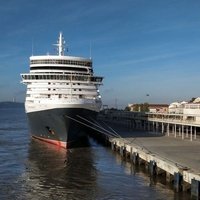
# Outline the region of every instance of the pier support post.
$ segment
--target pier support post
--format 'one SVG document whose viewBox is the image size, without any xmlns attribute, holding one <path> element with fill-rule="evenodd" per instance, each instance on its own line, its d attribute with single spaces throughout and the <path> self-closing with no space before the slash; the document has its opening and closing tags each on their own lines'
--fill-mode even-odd
<svg viewBox="0 0 200 200">
<path fill-rule="evenodd" d="M 191 197 L 193 198 L 200 199 L 200 181 L 193 179 L 191 181 Z"/>
<path fill-rule="evenodd" d="M 179 136 L 181 136 L 181 126 L 179 124 Z"/>
<path fill-rule="evenodd" d="M 182 139 L 184 139 L 184 125 L 182 125 Z"/>
<path fill-rule="evenodd" d="M 167 133 L 169 137 L 169 122 L 167 125 Z"/>
<path fill-rule="evenodd" d="M 162 121 L 162 135 L 164 132 L 164 123 Z"/>
<path fill-rule="evenodd" d="M 193 129 L 192 131 L 192 125 L 190 128 L 190 141 L 192 141 L 192 133 Z"/>
<path fill-rule="evenodd" d="M 196 127 L 194 127 L 194 138 L 196 141 Z"/>
<path fill-rule="evenodd" d="M 133 152 L 131 156 L 131 160 L 135 166 L 136 165 L 137 165 L 139 161 L 139 156 L 137 152 Z"/>
<path fill-rule="evenodd" d="M 154 129 L 156 133 L 157 131 L 157 122 L 155 122 L 155 129 Z"/>
<path fill-rule="evenodd" d="M 174 135 L 175 132 L 173 124 L 172 125 L 172 134 Z"/>
<path fill-rule="evenodd" d="M 114 150 L 114 143 L 112 141 L 111 145 L 111 149 Z"/>
<path fill-rule="evenodd" d="M 190 137 L 188 135 L 188 126 L 186 126 L 186 138 Z"/>
<path fill-rule="evenodd" d="M 113 141 L 111 144 L 111 148 L 114 152 L 116 149 L 116 145 Z"/>
<path fill-rule="evenodd" d="M 120 154 L 123 158 L 125 156 L 126 152 L 126 147 L 122 146 L 120 148 Z"/>
<path fill-rule="evenodd" d="M 171 183 L 174 179 L 173 175 L 172 175 L 168 172 L 166 172 L 166 182 Z"/>
<path fill-rule="evenodd" d="M 157 175 L 156 174 L 156 173 L 157 169 L 156 171 L 157 167 L 156 162 L 153 160 L 152 159 L 149 163 L 149 172 L 151 176 Z"/>
<path fill-rule="evenodd" d="M 175 171 L 174 176 L 174 188 L 176 192 L 178 192 L 182 191 L 182 188 L 183 178 L 182 174 L 178 173 L 180 172 L 176 173 Z"/>
<path fill-rule="evenodd" d="M 158 134 L 159 130 L 159 124 L 160 123 L 156 122 L 156 131 Z"/>
<path fill-rule="evenodd" d="M 120 155 L 123 156 L 124 151 L 124 147 L 122 145 L 120 148 Z"/>
<path fill-rule="evenodd" d="M 176 139 L 176 123 L 174 126 L 174 134 L 175 132 L 174 136 Z"/>
</svg>

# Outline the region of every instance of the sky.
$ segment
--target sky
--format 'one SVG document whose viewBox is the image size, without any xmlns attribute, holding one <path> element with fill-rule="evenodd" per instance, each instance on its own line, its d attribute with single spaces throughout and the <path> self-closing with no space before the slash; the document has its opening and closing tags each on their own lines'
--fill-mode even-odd
<svg viewBox="0 0 200 200">
<path fill-rule="evenodd" d="M 90 47 L 95 75 L 104 76 L 103 84 L 100 88 L 103 104 L 112 107 L 122 108 L 126 106 L 130 103 L 170 103 L 176 101 L 190 100 L 191 98 L 200 96 L 200 0 L 100 0 L 102 1 L 89 0 L 2 0 L 0 5 L 0 101 L 12 101 L 13 97 L 17 101 L 24 102 L 26 90 L 26 86 L 20 83 L 21 80 L 20 73 L 24 73 L 29 71 L 29 58 L 32 54 L 37 55 L 54 54 L 55 52 L 53 45 L 57 40 L 59 32 L 62 31 L 69 50 L 67 54 L 73 56 L 90 57 Z"/>
</svg>

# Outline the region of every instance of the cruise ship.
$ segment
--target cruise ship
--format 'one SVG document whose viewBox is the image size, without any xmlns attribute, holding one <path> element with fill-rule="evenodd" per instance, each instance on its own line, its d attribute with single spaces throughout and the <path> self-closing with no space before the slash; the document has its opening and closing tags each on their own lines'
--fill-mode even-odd
<svg viewBox="0 0 200 200">
<path fill-rule="evenodd" d="M 27 89 L 25 103 L 25 110 L 27 114 L 30 129 L 32 137 L 44 141 L 66 148 L 71 148 L 84 137 L 92 125 L 90 122 L 95 121 L 96 116 L 100 110 L 102 103 L 99 91 L 99 87 L 102 83 L 103 77 L 95 76 L 93 71 L 92 60 L 91 58 L 77 57 L 66 55 L 64 55 L 65 49 L 65 42 L 62 33 L 60 33 L 56 44 L 57 51 L 57 55 L 52 55 L 30 56 L 30 72 L 21 74 L 22 83 L 27 85 Z"/>
</svg>

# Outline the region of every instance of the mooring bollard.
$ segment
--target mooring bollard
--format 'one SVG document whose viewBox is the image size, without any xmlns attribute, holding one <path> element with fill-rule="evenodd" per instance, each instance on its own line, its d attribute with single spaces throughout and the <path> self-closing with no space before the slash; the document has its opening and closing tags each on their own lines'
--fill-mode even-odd
<svg viewBox="0 0 200 200">
<path fill-rule="evenodd" d="M 200 181 L 193 179 L 191 181 L 191 197 L 194 199 L 200 199 Z"/>
</svg>

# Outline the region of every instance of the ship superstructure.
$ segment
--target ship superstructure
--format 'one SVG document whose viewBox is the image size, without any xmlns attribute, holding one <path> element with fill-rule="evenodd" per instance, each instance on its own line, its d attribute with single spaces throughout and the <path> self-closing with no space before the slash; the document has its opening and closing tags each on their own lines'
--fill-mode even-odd
<svg viewBox="0 0 200 200">
<path fill-rule="evenodd" d="M 25 109 L 28 117 L 31 133 L 33 137 L 53 143 L 67 148 L 72 143 L 77 141 L 84 132 L 84 127 L 78 122 L 81 118 L 84 119 L 93 118 L 99 111 L 101 107 L 101 98 L 98 87 L 102 84 L 103 77 L 94 76 L 92 64 L 92 59 L 88 58 L 68 56 L 64 55 L 64 45 L 65 43 L 61 32 L 56 47 L 57 45 L 58 55 L 53 55 L 31 56 L 30 59 L 30 73 L 21 74 L 22 82 L 27 85 L 27 90 L 25 104 Z"/>
</svg>

